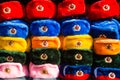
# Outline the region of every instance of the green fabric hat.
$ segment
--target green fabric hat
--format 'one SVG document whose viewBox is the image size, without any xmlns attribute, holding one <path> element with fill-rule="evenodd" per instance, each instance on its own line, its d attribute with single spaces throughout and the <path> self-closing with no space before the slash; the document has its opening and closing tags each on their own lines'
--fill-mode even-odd
<svg viewBox="0 0 120 80">
<path fill-rule="evenodd" d="M 120 68 L 120 54 L 116 55 L 103 55 L 105 56 L 101 55 L 94 55 L 94 60 L 93 58 L 94 62 L 94 66 L 97 67 L 109 67 L 116 68 Z"/>
<path fill-rule="evenodd" d="M 37 65 L 48 63 L 55 64 L 60 64 L 60 59 L 61 55 L 59 50 L 51 48 L 46 48 L 40 49 L 41 48 L 32 50 L 31 54 L 30 55 L 31 62 Z"/>
<path fill-rule="evenodd" d="M 70 65 L 84 65 L 91 66 L 93 62 L 93 54 L 92 50 L 83 50 L 69 49 L 71 50 L 66 50 L 62 51 L 61 58 L 61 64 Z"/>
<path fill-rule="evenodd" d="M 22 52 L 17 52 L 4 50 L 0 50 L 0 63 L 9 62 L 15 62 L 23 64 L 25 64 L 26 60 L 26 54 Z"/>
</svg>

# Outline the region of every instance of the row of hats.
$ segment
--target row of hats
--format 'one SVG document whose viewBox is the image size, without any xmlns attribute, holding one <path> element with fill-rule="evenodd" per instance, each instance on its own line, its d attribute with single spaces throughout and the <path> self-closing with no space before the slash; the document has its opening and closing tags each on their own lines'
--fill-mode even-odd
<svg viewBox="0 0 120 80">
<path fill-rule="evenodd" d="M 53 18 L 57 15 L 58 18 L 62 18 L 70 16 L 82 15 L 86 12 L 87 6 L 85 5 L 85 1 L 83 0 L 63 0 L 60 4 L 59 2 L 58 7 L 50 0 L 31 0 L 26 6 L 26 8 L 23 8 L 23 7 L 19 1 L 12 1 L 0 3 L 1 8 L 0 9 L 1 14 L 0 17 L 0 21 L 5 20 L 11 19 L 22 18 L 25 16 L 25 13 L 27 14 L 26 16 L 28 19 L 45 18 Z M 88 7 L 88 17 L 90 20 L 94 20 L 106 18 L 119 16 L 119 5 L 116 0 L 101 0 L 99 1 L 98 1 L 89 6 Z M 56 9 L 57 8 L 59 9 Z"/>
</svg>

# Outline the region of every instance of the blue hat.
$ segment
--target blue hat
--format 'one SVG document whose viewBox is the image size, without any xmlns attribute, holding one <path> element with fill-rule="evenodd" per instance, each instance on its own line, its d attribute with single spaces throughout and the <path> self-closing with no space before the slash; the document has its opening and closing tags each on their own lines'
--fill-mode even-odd
<svg viewBox="0 0 120 80">
<path fill-rule="evenodd" d="M 90 30 L 90 23 L 85 19 L 72 19 L 70 20 L 66 20 L 61 23 L 61 32 L 64 36 L 73 35 L 86 34 L 88 34 Z"/>
<path fill-rule="evenodd" d="M 120 35 L 119 31 L 120 29 L 120 25 L 118 21 L 114 19 L 105 19 L 107 20 L 103 20 L 92 22 L 91 24 L 90 35 L 94 38 L 102 37 L 116 39 L 120 39 L 119 33 Z"/>
<path fill-rule="evenodd" d="M 31 23 L 30 27 L 30 31 L 33 36 L 58 36 L 60 32 L 60 25 L 57 21 L 48 19 L 44 20 L 36 20 Z"/>
<path fill-rule="evenodd" d="M 28 26 L 24 21 L 20 20 L 12 20 L 8 21 L 5 21 L 0 23 L 0 36 L 6 36 L 13 37 L 17 37 L 26 38 L 28 35 Z"/>
</svg>

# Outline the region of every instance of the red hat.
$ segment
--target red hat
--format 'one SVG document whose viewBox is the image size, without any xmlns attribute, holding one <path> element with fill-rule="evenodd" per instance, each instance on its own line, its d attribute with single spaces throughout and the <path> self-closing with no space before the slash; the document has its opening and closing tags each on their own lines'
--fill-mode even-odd
<svg viewBox="0 0 120 80">
<path fill-rule="evenodd" d="M 70 16 L 81 15 L 79 14 L 84 14 L 86 10 L 86 8 L 84 0 L 64 0 L 64 1 L 58 4 L 58 16 L 56 17 L 61 18 L 62 18 Z"/>
<path fill-rule="evenodd" d="M 0 21 L 4 20 L 17 19 L 23 18 L 24 14 L 23 9 L 23 7 L 19 1 L 10 1 L 8 2 L 4 2 L 0 4 Z"/>
<path fill-rule="evenodd" d="M 55 16 L 56 12 L 56 7 L 55 3 L 54 3 L 50 0 L 34 0 L 30 1 L 27 5 L 26 10 L 28 19 L 42 18 L 53 18 Z"/>
<path fill-rule="evenodd" d="M 101 0 L 99 1 L 98 1 L 92 4 L 89 9 L 88 14 L 89 19 L 92 20 L 106 19 L 107 18 L 115 17 L 119 15 L 119 5 L 116 0 Z"/>
</svg>

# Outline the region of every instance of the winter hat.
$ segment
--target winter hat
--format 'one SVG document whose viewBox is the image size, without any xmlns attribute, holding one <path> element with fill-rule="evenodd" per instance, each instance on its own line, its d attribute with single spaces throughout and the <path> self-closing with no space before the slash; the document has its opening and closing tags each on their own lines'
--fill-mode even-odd
<svg viewBox="0 0 120 80">
<path fill-rule="evenodd" d="M 101 38 L 97 38 L 99 39 L 95 39 L 94 42 L 94 50 L 96 54 L 101 55 L 115 55 L 119 54 L 120 50 L 120 40 L 113 39 Z"/>
<path fill-rule="evenodd" d="M 54 3 L 50 0 L 32 0 L 27 4 L 26 9 L 26 11 L 28 19 L 32 19 L 41 18 L 51 18 L 55 17 L 56 11 L 56 7 L 55 3 Z"/>
<path fill-rule="evenodd" d="M 57 21 L 48 19 L 44 19 L 46 20 L 36 20 L 31 23 L 30 27 L 30 31 L 33 36 L 58 36 L 60 32 L 60 25 Z"/>
<path fill-rule="evenodd" d="M 76 35 L 74 36 L 66 36 L 63 41 L 63 50 L 74 49 L 79 49 L 77 50 L 84 49 L 91 49 L 93 44 L 93 40 L 91 36 L 89 35 Z"/>
<path fill-rule="evenodd" d="M 39 48 L 54 48 L 59 49 L 60 47 L 60 41 L 58 37 L 54 37 L 40 36 L 33 36 L 32 39 L 32 49 Z"/>
<path fill-rule="evenodd" d="M 12 78 L 23 77 L 27 74 L 24 73 L 22 65 L 19 63 L 1 63 L 0 66 L 0 78 Z"/>
<path fill-rule="evenodd" d="M 20 20 L 11 20 L 9 21 L 5 21 L 0 23 L 0 36 L 4 36 L 17 37 L 26 38 L 28 35 L 28 26 L 24 21 Z"/>
<path fill-rule="evenodd" d="M 5 50 L 12 51 L 25 52 L 27 47 L 27 43 L 25 39 L 21 38 L 7 37 L 0 37 L 0 43 L 3 43 L 1 44 L 0 45 L 0 50 Z"/>
<path fill-rule="evenodd" d="M 96 20 L 109 18 L 119 16 L 119 3 L 118 5 L 117 0 L 100 0 L 92 4 L 89 8 L 88 12 L 88 16 L 90 20 Z"/>
<path fill-rule="evenodd" d="M 85 66 L 81 65 L 77 66 L 63 65 L 61 65 L 60 68 L 60 76 L 61 74 L 63 76 L 63 80 L 88 80 L 90 78 L 91 72 L 91 67 L 89 66 Z"/>
<path fill-rule="evenodd" d="M 14 19 L 20 19 L 24 17 L 23 7 L 19 1 L 10 1 L 6 2 L 0 3 L 0 21 Z"/>
<path fill-rule="evenodd" d="M 16 52 L 12 51 L 0 50 L 0 63 L 9 62 L 13 62 L 18 63 L 25 64 L 26 60 L 26 54 L 22 52 Z"/>
<path fill-rule="evenodd" d="M 61 64 L 70 65 L 82 65 L 91 66 L 93 62 L 93 54 L 92 50 L 78 50 L 74 49 L 70 49 L 68 50 L 64 50 L 61 55 Z"/>
<path fill-rule="evenodd" d="M 63 18 L 71 16 L 81 15 L 85 13 L 86 9 L 85 1 L 83 0 L 63 0 L 63 2 L 60 2 L 58 5 L 58 15 L 57 13 L 58 17 L 57 15 L 58 18 Z"/>
<path fill-rule="evenodd" d="M 32 51 L 30 55 L 30 59 L 33 64 L 37 65 L 49 63 L 52 64 L 58 64 L 59 66 L 60 62 L 60 59 L 61 55 L 59 50 L 54 49 L 50 48 L 45 48 L 47 49 L 43 48 L 45 49 L 36 49 L 32 50 Z"/>
<path fill-rule="evenodd" d="M 96 69 L 95 67 L 94 73 L 95 79 L 93 80 L 120 80 L 120 74 L 119 76 L 120 70 L 119 68 L 109 68 L 97 67 Z"/>
<path fill-rule="evenodd" d="M 96 21 L 91 23 L 90 34 L 93 38 L 103 37 L 106 38 L 119 39 L 120 39 L 120 25 L 118 21 L 114 19 L 104 19 L 106 20 L 102 20 Z"/>
<path fill-rule="evenodd" d="M 89 33 L 90 29 L 90 24 L 87 20 L 83 19 L 72 19 L 70 20 L 66 20 L 61 23 L 61 32 L 64 36 L 73 35 L 87 34 Z M 68 31 L 68 29 L 69 29 L 69 30 Z"/>
<path fill-rule="evenodd" d="M 106 67 L 119 68 L 120 66 L 119 62 L 120 64 L 120 54 L 116 54 L 118 55 L 103 55 L 105 56 L 101 55 L 94 55 L 94 61 L 93 59 L 94 63 L 94 66 L 99 67 Z"/>
<path fill-rule="evenodd" d="M 52 64 L 48 64 L 36 65 L 32 63 L 30 63 L 29 69 L 30 73 L 30 77 L 35 78 L 57 78 L 59 74 L 59 70 L 58 65 Z"/>
</svg>

